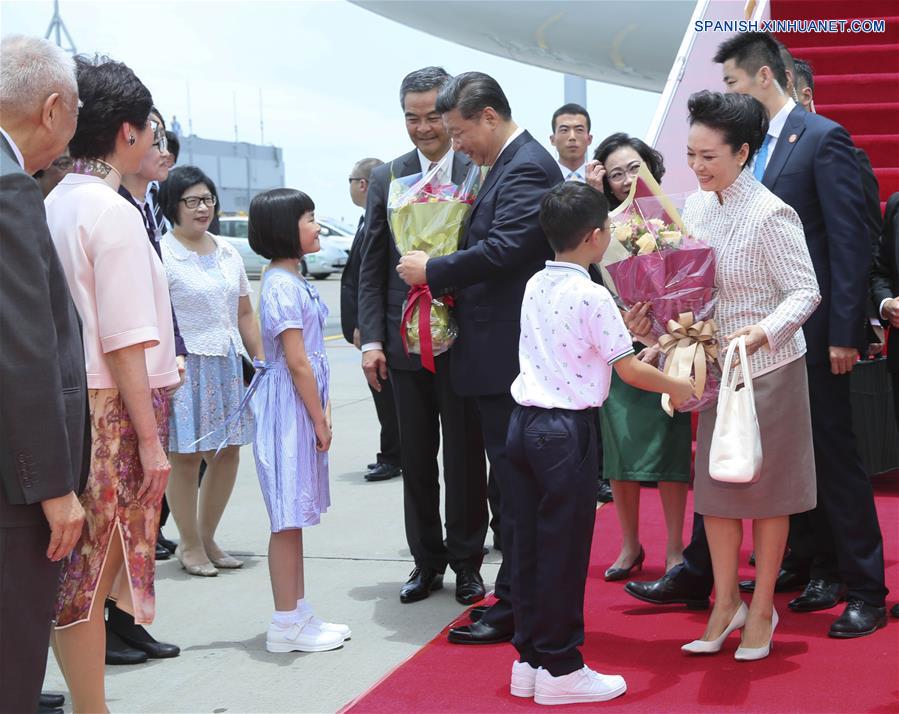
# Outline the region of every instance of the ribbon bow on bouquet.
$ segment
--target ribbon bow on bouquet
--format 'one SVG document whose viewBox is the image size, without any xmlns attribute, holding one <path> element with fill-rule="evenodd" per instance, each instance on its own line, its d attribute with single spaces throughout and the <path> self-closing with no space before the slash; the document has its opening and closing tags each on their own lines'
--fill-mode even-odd
<svg viewBox="0 0 899 714">
<path fill-rule="evenodd" d="M 450 309 L 455 305 L 451 295 L 445 295 L 439 300 L 434 299 L 427 284 L 421 284 L 410 289 L 403 308 L 400 331 L 402 343 L 407 357 L 410 353 L 409 344 L 411 333 L 418 345 L 422 366 L 432 373 L 436 372 L 435 356 L 449 348 L 446 342 L 451 342 L 454 337 L 455 327 L 450 315 Z M 439 346 L 439 351 L 435 350 L 435 336 Z"/>
<path fill-rule="evenodd" d="M 707 373 L 707 360 L 716 360 L 718 355 L 717 341 L 714 336 L 716 329 L 714 319 L 695 321 L 692 312 L 679 313 L 677 320 L 669 320 L 667 324 L 667 333 L 660 336 L 658 342 L 662 351 L 666 356 L 664 372 L 673 377 L 689 377 L 694 374 L 694 395 L 699 399 L 705 391 Z M 663 394 L 661 400 L 662 407 L 669 416 L 673 416 L 673 408 L 668 394 Z"/>
</svg>

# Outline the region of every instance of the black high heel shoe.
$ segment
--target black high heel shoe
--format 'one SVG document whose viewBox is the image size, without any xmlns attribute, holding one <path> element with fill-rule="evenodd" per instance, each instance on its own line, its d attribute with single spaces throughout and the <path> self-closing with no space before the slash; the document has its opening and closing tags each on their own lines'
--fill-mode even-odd
<svg viewBox="0 0 899 714">
<path fill-rule="evenodd" d="M 639 554 L 629 567 L 625 568 L 620 568 L 611 567 L 606 570 L 604 574 L 605 581 L 617 581 L 626 579 L 634 569 L 641 570 L 645 557 L 645 552 L 641 544 Z"/>
</svg>

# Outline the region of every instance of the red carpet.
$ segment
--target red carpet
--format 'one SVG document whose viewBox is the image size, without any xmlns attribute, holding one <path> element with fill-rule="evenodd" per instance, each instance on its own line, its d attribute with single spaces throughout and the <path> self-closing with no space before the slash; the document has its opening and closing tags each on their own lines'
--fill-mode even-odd
<svg viewBox="0 0 899 714">
<path fill-rule="evenodd" d="M 885 33 L 790 33 L 777 35 L 794 56 L 809 61 L 815 74 L 815 103 L 817 112 L 840 123 L 849 131 L 857 145 L 867 152 L 878 180 L 882 202 L 899 189 L 899 1 L 889 0 L 771 0 L 771 19 L 885 19 Z"/>
<path fill-rule="evenodd" d="M 623 592 L 623 583 L 604 583 L 601 572 L 616 558 L 619 543 L 618 524 L 612 503 L 599 509 L 587 591 L 585 660 L 602 672 L 624 674 L 629 690 L 623 697 L 608 703 L 570 706 L 572 710 L 619 712 L 841 712 L 899 713 L 899 620 L 870 636 L 853 640 L 833 640 L 826 635 L 830 623 L 842 610 L 794 615 L 786 606 L 793 594 L 776 595 L 776 606 L 782 618 L 770 658 L 754 663 L 737 663 L 732 657 L 739 640 L 735 634 L 717 656 L 693 657 L 680 653 L 679 645 L 701 635 L 708 613 L 688 611 L 681 607 L 657 607 L 637 601 Z M 358 714 L 366 712 L 412 713 L 521 711 L 538 707 L 530 700 L 514 698 L 508 693 L 510 669 L 516 653 L 510 644 L 490 646 L 450 646 L 443 633 L 342 711 Z M 896 592 L 899 585 L 899 471 L 876 479 L 878 512 L 885 540 L 888 585 Z M 647 569 L 636 577 L 651 580 L 662 575 L 664 529 L 657 491 L 642 490 L 641 538 L 647 549 Z M 742 562 L 746 562 L 752 543 L 747 527 Z M 749 578 L 753 572 L 747 565 L 742 571 Z"/>
</svg>

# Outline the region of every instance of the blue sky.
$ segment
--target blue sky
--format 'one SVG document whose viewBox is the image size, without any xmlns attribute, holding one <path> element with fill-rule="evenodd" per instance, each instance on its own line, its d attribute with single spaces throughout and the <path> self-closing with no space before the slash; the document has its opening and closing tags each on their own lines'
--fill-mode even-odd
<svg viewBox="0 0 899 714">
<path fill-rule="evenodd" d="M 80 53 L 101 52 L 130 65 L 151 91 L 168 122 L 176 114 L 186 134 L 190 123 L 195 133 L 205 138 L 234 140 L 236 121 L 239 140 L 260 142 L 259 93 L 262 89 L 265 142 L 284 148 L 287 185 L 306 191 L 315 199 L 319 213 L 355 222 L 358 212 L 349 199 L 346 179 L 354 162 L 369 155 L 388 160 L 412 148 L 404 129 L 398 97 L 399 82 L 406 73 L 426 65 L 442 65 L 452 74 L 470 70 L 486 71 L 498 80 L 509 98 L 515 119 L 547 146 L 551 113 L 564 102 L 562 74 L 507 60 L 441 40 L 391 21 L 344 1 L 164 1 L 112 0 L 88 2 L 61 0 L 59 9 Z M 593 122 L 594 145 L 609 133 L 622 130 L 642 137 L 650 124 L 658 94 L 592 82 L 588 82 L 588 106 Z M 0 32 L 45 35 L 54 7 L 49 0 L 4 0 L 0 6 Z M 439 12 L 440 2 L 421 3 L 428 11 Z"/>
</svg>

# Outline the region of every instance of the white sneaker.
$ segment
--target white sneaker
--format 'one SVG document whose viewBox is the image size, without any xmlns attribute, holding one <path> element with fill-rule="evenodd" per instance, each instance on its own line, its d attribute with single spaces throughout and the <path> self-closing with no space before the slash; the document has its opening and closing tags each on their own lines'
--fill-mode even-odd
<svg viewBox="0 0 899 714">
<path fill-rule="evenodd" d="M 284 629 L 272 623 L 269 627 L 266 638 L 266 648 L 269 653 L 285 653 L 294 651 L 307 652 L 316 652 L 332 650 L 342 646 L 344 639 L 340 634 L 323 630 L 309 620 L 295 623 Z"/>
<path fill-rule="evenodd" d="M 626 690 L 625 680 L 620 675 L 604 675 L 594 671 L 585 665 L 582 669 L 559 677 L 552 676 L 547 670 L 540 668 L 536 675 L 534 701 L 539 704 L 549 705 L 607 701 L 624 694 Z"/>
<path fill-rule="evenodd" d="M 512 666 L 510 692 L 512 696 L 527 698 L 534 697 L 535 691 L 535 683 L 538 669 L 525 662 L 515 661 Z"/>
<path fill-rule="evenodd" d="M 308 603 L 304 603 L 304 605 L 300 611 L 302 617 L 309 617 L 309 622 L 325 632 L 333 632 L 341 635 L 344 640 L 350 639 L 352 635 L 351 629 L 347 625 L 335 623 L 325 622 L 316 616 Z"/>
</svg>

